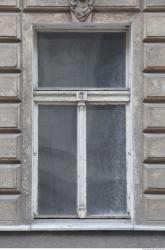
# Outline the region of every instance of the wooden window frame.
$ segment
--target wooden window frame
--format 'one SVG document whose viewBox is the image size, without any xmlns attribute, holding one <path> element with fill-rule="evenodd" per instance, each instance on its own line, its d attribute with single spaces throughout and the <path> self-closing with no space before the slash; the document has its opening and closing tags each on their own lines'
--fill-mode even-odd
<svg viewBox="0 0 165 250">
<path fill-rule="evenodd" d="M 78 184 L 77 189 L 77 206 L 78 210 L 77 213 L 79 219 L 130 219 L 131 195 L 132 178 L 131 175 L 131 139 L 131 110 L 130 108 L 131 82 L 129 77 L 130 73 L 130 31 L 128 28 L 122 29 L 104 29 L 94 28 L 91 24 L 91 27 L 79 29 L 80 28 L 72 29 L 49 30 L 49 32 L 81 32 L 116 33 L 122 32 L 126 33 L 126 67 L 125 88 L 55 88 L 37 87 L 38 83 L 38 70 L 35 71 L 33 87 L 34 86 L 33 96 L 34 104 L 34 130 L 33 135 L 34 145 L 33 156 L 34 154 L 33 167 L 33 178 L 35 185 L 33 188 L 34 216 L 36 218 L 44 219 L 53 218 L 66 218 L 66 215 L 62 216 L 54 215 L 39 215 L 37 207 L 38 199 L 38 107 L 41 105 L 77 105 L 77 180 Z M 87 168 L 86 159 L 86 109 L 87 105 L 123 105 L 126 110 L 126 151 L 127 195 L 127 214 L 123 214 L 111 216 L 103 215 L 86 217 L 86 166 Z M 38 69 L 37 60 L 38 56 L 37 49 L 37 32 L 42 30 L 36 30 L 34 45 L 35 43 L 34 61 L 35 63 L 34 68 Z M 48 32 L 46 29 L 42 32 Z M 68 219 L 74 217 L 67 217 Z"/>
</svg>

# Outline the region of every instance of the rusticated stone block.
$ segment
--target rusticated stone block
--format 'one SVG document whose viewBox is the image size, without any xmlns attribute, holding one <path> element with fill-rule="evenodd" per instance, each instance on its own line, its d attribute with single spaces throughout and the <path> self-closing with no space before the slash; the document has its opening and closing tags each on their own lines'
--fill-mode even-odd
<svg viewBox="0 0 165 250">
<path fill-rule="evenodd" d="M 20 104 L 1 104 L 0 107 L 0 129 L 5 128 L 20 129 Z"/>
<path fill-rule="evenodd" d="M 101 0 L 96 0 L 95 2 L 95 6 L 106 7 L 104 6 L 111 7 L 135 7 L 133 8 L 139 7 L 139 0 L 116 0 L 118 1 L 114 0 L 105 0 L 99 1 Z"/>
<path fill-rule="evenodd" d="M 58 10 L 58 8 L 68 8 L 69 7 L 69 3 L 68 0 L 46 0 L 48 1 L 42 0 L 24 0 L 24 8 L 28 10 L 28 9 L 32 10 L 39 9 L 50 8 L 54 9 L 57 8 L 56 10 Z M 106 8 L 124 8 L 128 9 L 130 8 L 134 9 L 139 8 L 139 0 L 101 0 L 95 0 L 94 5 L 95 8 L 103 7 Z"/>
<path fill-rule="evenodd" d="M 145 74 L 144 77 L 144 98 L 155 97 L 164 97 L 165 95 L 165 74 Z"/>
<path fill-rule="evenodd" d="M 147 11 L 165 11 L 165 1 L 163 0 L 144 0 L 144 10 Z"/>
<path fill-rule="evenodd" d="M 20 27 L 21 25 L 20 14 L 15 14 L 11 13 L 9 14 L 0 14 L 0 38 L 15 38 L 20 39 Z"/>
<path fill-rule="evenodd" d="M 144 197 L 144 201 L 145 217 L 146 220 L 151 222 L 154 221 L 165 221 L 165 212 L 164 214 L 165 208 L 165 195 L 145 195 Z"/>
<path fill-rule="evenodd" d="M 10 165 L 0 165 L 0 189 L 12 189 L 19 190 L 20 188 L 20 165 L 12 165 L 8 164 Z"/>
<path fill-rule="evenodd" d="M 145 122 L 144 129 L 149 128 L 165 128 L 165 105 L 163 104 L 145 104 L 144 109 L 144 116 Z"/>
<path fill-rule="evenodd" d="M 0 98 L 11 98 L 20 99 L 20 87 L 21 75 L 19 74 L 0 74 Z"/>
<path fill-rule="evenodd" d="M 3 70 L 7 69 L 11 70 L 15 69 L 14 70 L 20 69 L 20 45 L 18 44 L 0 44 L 0 69 Z"/>
<path fill-rule="evenodd" d="M 0 159 L 11 160 L 20 160 L 21 150 L 21 135 L 17 134 L 14 135 L 10 134 L 1 134 L 0 137 Z"/>
<path fill-rule="evenodd" d="M 144 147 L 145 153 L 145 159 L 152 158 L 164 158 L 165 156 L 165 135 L 163 134 L 145 134 L 144 139 L 144 143 L 145 149 Z"/>
<path fill-rule="evenodd" d="M 5 10 L 16 10 L 20 8 L 20 2 L 23 0 L 0 0 L 0 9 Z"/>
<path fill-rule="evenodd" d="M 145 14 L 144 23 L 145 27 L 144 32 L 144 38 L 146 39 L 153 38 L 151 39 L 165 38 L 165 29 L 162 27 L 164 27 L 165 19 L 165 14 L 148 14 L 149 13 Z"/>
<path fill-rule="evenodd" d="M 17 195 L 2 195 L 4 196 L 0 196 L 0 221 L 13 221 L 17 220 L 19 208 L 19 196 Z"/>
<path fill-rule="evenodd" d="M 163 165 L 144 165 L 143 174 L 144 186 L 144 190 L 145 192 L 149 191 L 148 192 L 160 189 L 165 189 L 165 165 L 161 164 Z"/>
<path fill-rule="evenodd" d="M 146 72 L 164 72 L 165 70 L 165 44 L 145 44 L 144 53 L 145 71 Z"/>
</svg>

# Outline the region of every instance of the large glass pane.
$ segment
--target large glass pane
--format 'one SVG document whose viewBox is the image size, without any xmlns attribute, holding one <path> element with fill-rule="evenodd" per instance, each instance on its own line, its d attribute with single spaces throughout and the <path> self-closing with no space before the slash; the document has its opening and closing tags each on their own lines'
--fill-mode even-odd
<svg viewBox="0 0 165 250">
<path fill-rule="evenodd" d="M 88 215 L 109 215 L 109 216 L 121 214 L 125 214 L 127 209 L 127 204 L 126 200 L 127 195 L 126 184 L 126 145 L 125 106 L 90 106 L 87 110 L 87 209 Z"/>
<path fill-rule="evenodd" d="M 126 39 L 126 33 L 75 33 L 68 33 L 70 32 L 63 33 L 57 32 L 59 33 L 38 33 L 38 71 L 39 87 L 85 87 L 83 88 L 92 87 L 104 87 L 121 88 L 125 87 L 125 69 Z"/>
<path fill-rule="evenodd" d="M 77 192 L 76 169 L 76 162 L 77 134 L 76 123 L 77 125 L 76 116 L 76 107 L 72 106 L 39 106 L 39 164 L 38 168 L 39 173 L 38 184 L 38 210 L 39 214 L 56 215 L 76 215 Z"/>
</svg>

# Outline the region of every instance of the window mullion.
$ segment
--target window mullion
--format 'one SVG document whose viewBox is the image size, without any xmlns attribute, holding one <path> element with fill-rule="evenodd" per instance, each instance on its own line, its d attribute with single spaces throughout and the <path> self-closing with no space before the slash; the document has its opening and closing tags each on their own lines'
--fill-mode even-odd
<svg viewBox="0 0 165 250">
<path fill-rule="evenodd" d="M 77 154 L 77 163 L 78 189 L 77 193 L 78 217 L 83 219 L 84 218 L 86 217 L 86 107 L 85 102 L 78 102 L 78 107 L 77 109 L 78 113 L 77 118 L 78 122 L 77 129 L 77 143 L 78 147 Z"/>
</svg>

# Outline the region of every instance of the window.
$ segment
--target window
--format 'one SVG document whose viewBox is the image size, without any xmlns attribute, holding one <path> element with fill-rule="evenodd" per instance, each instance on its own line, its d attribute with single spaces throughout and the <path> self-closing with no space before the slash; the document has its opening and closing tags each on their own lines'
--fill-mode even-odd
<svg viewBox="0 0 165 250">
<path fill-rule="evenodd" d="M 36 197 L 35 216 L 41 218 L 129 218 L 130 194 L 129 163 L 128 159 L 129 147 L 129 132 L 130 94 L 128 77 L 128 58 L 127 45 L 128 35 L 126 31 L 93 31 L 86 30 L 81 31 L 37 32 L 37 51 L 38 76 L 34 90 L 34 104 L 35 134 L 34 138 L 36 177 Z"/>
</svg>

